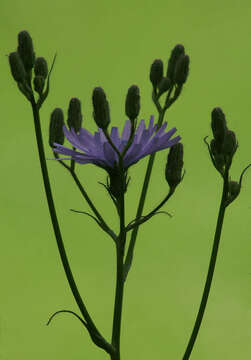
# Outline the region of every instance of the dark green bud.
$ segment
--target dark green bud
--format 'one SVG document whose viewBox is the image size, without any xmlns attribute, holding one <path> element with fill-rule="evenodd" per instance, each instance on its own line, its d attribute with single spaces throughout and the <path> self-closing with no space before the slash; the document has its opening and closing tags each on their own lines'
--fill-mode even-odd
<svg viewBox="0 0 251 360">
<path fill-rule="evenodd" d="M 38 76 L 42 76 L 45 80 L 48 74 L 48 66 L 46 61 L 45 58 L 41 57 L 37 57 L 35 62 L 34 69 L 35 75 Z"/>
<path fill-rule="evenodd" d="M 106 100 L 106 96 L 104 90 L 100 87 L 96 87 L 93 92 L 92 100 L 93 102 L 93 110 L 94 108 L 93 115 L 94 119 L 98 127 L 102 129 L 107 129 L 108 126 L 110 122 L 110 114 L 108 101 Z"/>
<path fill-rule="evenodd" d="M 61 108 L 56 108 L 52 113 L 50 118 L 49 135 L 49 144 L 52 148 L 54 147 L 54 143 L 57 143 L 62 145 L 64 142 L 64 132 L 63 134 L 64 117 L 63 112 Z"/>
<path fill-rule="evenodd" d="M 33 82 L 35 91 L 40 95 L 42 94 L 44 88 L 45 82 L 45 78 L 42 76 L 35 76 Z"/>
<path fill-rule="evenodd" d="M 32 68 L 33 68 L 35 60 L 35 54 L 34 52 L 32 39 L 28 32 L 26 31 L 21 31 L 18 35 L 18 48 L 17 50 L 23 62 L 25 68 L 28 73 Z"/>
<path fill-rule="evenodd" d="M 183 153 L 184 153 L 183 149 L 183 145 L 182 143 L 178 143 L 178 144 L 173 145 L 170 150 L 167 158 L 167 162 L 165 172 L 165 177 L 167 182 L 168 182 L 170 189 L 175 189 L 177 185 L 181 182 L 182 178 L 183 158 Z"/>
<path fill-rule="evenodd" d="M 218 152 L 220 149 L 221 148 L 224 141 L 225 135 L 227 130 L 227 126 L 225 116 L 221 108 L 217 107 L 213 109 L 211 115 L 211 126 L 213 134 L 219 148 Z"/>
<path fill-rule="evenodd" d="M 131 121 L 133 121 L 138 117 L 140 110 L 140 97 L 139 90 L 138 86 L 134 85 L 132 85 L 128 90 L 126 98 L 125 107 L 125 112 L 128 117 Z"/>
<path fill-rule="evenodd" d="M 234 181 L 230 181 L 229 184 L 228 190 L 229 194 L 229 200 L 232 201 L 239 195 L 241 186 L 240 185 L 238 182 Z"/>
<path fill-rule="evenodd" d="M 158 85 L 158 91 L 159 89 L 158 96 L 160 96 L 168 90 L 169 90 L 170 86 L 171 86 L 171 82 L 169 78 L 165 77 L 163 77 Z"/>
<path fill-rule="evenodd" d="M 174 72 L 174 76 L 173 78 L 174 82 L 181 86 L 182 85 L 185 83 L 189 72 L 189 56 L 187 55 L 181 54 L 177 61 Z"/>
<path fill-rule="evenodd" d="M 210 147 L 211 153 L 214 159 L 216 167 L 220 172 L 222 172 L 225 164 L 224 156 L 223 155 L 219 150 L 219 145 L 215 139 L 212 139 L 210 143 Z"/>
<path fill-rule="evenodd" d="M 230 130 L 227 130 L 225 136 L 222 151 L 225 156 L 230 158 L 231 160 L 237 148 L 237 145 L 236 136 L 234 132 Z"/>
<path fill-rule="evenodd" d="M 71 130 L 72 127 L 77 134 L 80 131 L 82 124 L 81 101 L 77 98 L 72 98 L 70 101 L 68 109 L 68 117 L 67 122 L 68 126 Z"/>
<path fill-rule="evenodd" d="M 25 80 L 26 76 L 26 72 L 21 58 L 18 53 L 19 52 L 13 52 L 9 54 L 9 62 L 12 75 L 15 81 L 23 83 Z"/>
<path fill-rule="evenodd" d="M 183 45 L 179 44 L 177 44 L 173 49 L 171 53 L 171 55 L 168 62 L 167 73 L 166 77 L 167 76 L 172 81 L 174 81 L 174 75 L 177 62 L 180 56 L 185 54 L 185 50 Z"/>
<path fill-rule="evenodd" d="M 163 76 L 163 63 L 161 59 L 157 59 L 152 63 L 150 71 L 150 81 L 151 81 L 154 88 L 158 85 L 161 80 Z"/>
</svg>

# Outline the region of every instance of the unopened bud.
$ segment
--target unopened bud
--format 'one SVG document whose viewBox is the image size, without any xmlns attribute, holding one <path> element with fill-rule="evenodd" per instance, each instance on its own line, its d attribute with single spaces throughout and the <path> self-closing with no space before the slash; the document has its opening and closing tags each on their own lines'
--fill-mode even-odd
<svg viewBox="0 0 251 360">
<path fill-rule="evenodd" d="M 40 75 L 36 76 L 35 75 L 33 82 L 35 91 L 39 94 L 41 95 L 43 91 L 45 83 L 45 78 L 42 76 L 38 76 Z"/>
<path fill-rule="evenodd" d="M 125 112 L 128 117 L 131 121 L 133 121 L 138 117 L 140 109 L 140 97 L 139 90 L 138 86 L 134 85 L 132 85 L 128 90 L 126 98 L 125 107 Z"/>
<path fill-rule="evenodd" d="M 106 96 L 104 90 L 100 87 L 96 87 L 93 92 L 93 94 L 92 98 L 94 111 L 93 112 L 93 116 L 96 123 L 99 128 L 103 129 L 103 130 L 107 128 L 110 122 L 110 114 L 108 101 L 106 100 Z"/>
<path fill-rule="evenodd" d="M 227 130 L 225 136 L 222 151 L 224 155 L 230 158 L 232 158 L 237 148 L 237 145 L 236 136 L 234 132 L 230 130 Z"/>
<path fill-rule="evenodd" d="M 150 71 L 150 80 L 152 83 L 153 87 L 155 87 L 156 88 L 157 84 L 158 85 L 161 80 L 163 76 L 163 62 L 161 59 L 157 59 L 152 63 Z"/>
<path fill-rule="evenodd" d="M 176 84 L 181 85 L 185 83 L 189 72 L 189 56 L 187 55 L 182 54 L 178 59 L 175 68 L 174 73 L 174 77 L 173 79 Z"/>
<path fill-rule="evenodd" d="M 173 145 L 170 150 L 168 155 L 166 167 L 165 172 L 165 177 L 171 189 L 175 189 L 177 185 L 181 182 L 182 178 L 183 158 L 183 146 L 182 142 L 177 144 Z"/>
<path fill-rule="evenodd" d="M 42 57 L 37 57 L 35 63 L 34 68 L 34 72 L 36 76 L 41 76 L 45 79 L 47 77 L 48 73 L 48 68 L 47 61 Z"/>
<path fill-rule="evenodd" d="M 228 205 L 235 200 L 238 196 L 240 192 L 241 186 L 238 182 L 234 181 L 230 181 L 228 185 L 228 196 L 226 202 L 226 206 Z"/>
<path fill-rule="evenodd" d="M 239 195 L 241 186 L 240 185 L 238 182 L 234 181 L 231 181 L 229 182 L 229 186 L 228 190 L 231 197 L 231 198 L 235 198 Z"/>
<path fill-rule="evenodd" d="M 221 108 L 217 107 L 213 109 L 211 115 L 211 126 L 214 137 L 219 147 L 221 148 L 224 141 L 225 136 L 227 129 L 226 121 L 225 116 Z"/>
<path fill-rule="evenodd" d="M 81 101 L 77 98 L 72 98 L 70 101 L 68 109 L 68 116 L 67 123 L 70 129 L 73 128 L 76 133 L 77 133 L 80 131 L 82 124 Z"/>
<path fill-rule="evenodd" d="M 62 145 L 64 142 L 64 132 L 63 134 L 64 117 L 63 112 L 61 108 L 56 108 L 52 113 L 50 118 L 49 135 L 49 145 L 52 147 L 54 147 L 54 143 L 57 143 Z"/>
<path fill-rule="evenodd" d="M 159 89 L 158 95 L 160 96 L 168 90 L 169 90 L 170 86 L 171 86 L 171 82 L 169 78 L 165 77 L 163 77 L 158 85 L 158 91 Z"/>
<path fill-rule="evenodd" d="M 13 77 L 16 82 L 24 82 L 26 77 L 26 72 L 21 58 L 18 52 L 13 52 L 9 54 L 9 61 L 11 72 Z"/>
<path fill-rule="evenodd" d="M 185 50 L 183 45 L 179 44 L 177 44 L 173 49 L 171 53 L 171 55 L 168 62 L 167 73 L 166 77 L 167 76 L 172 81 L 174 81 L 174 75 L 177 62 L 180 56 L 185 54 Z"/>
<path fill-rule="evenodd" d="M 35 60 L 35 54 L 34 52 L 32 39 L 30 35 L 27 31 L 21 31 L 18 35 L 18 48 L 17 50 L 23 62 L 26 71 L 28 72 L 33 68 Z"/>
<path fill-rule="evenodd" d="M 225 163 L 224 157 L 219 148 L 219 145 L 215 139 L 212 139 L 210 143 L 210 147 L 211 153 L 214 159 L 215 163 L 217 169 L 222 172 L 224 167 Z"/>
</svg>

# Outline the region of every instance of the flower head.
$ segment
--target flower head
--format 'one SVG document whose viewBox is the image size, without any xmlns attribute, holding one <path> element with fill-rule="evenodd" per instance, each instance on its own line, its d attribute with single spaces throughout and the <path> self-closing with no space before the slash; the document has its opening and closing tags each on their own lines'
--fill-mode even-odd
<svg viewBox="0 0 251 360">
<path fill-rule="evenodd" d="M 63 125 L 63 131 L 65 136 L 75 149 L 76 148 L 82 152 L 75 151 L 57 143 L 54 143 L 55 148 L 53 150 L 57 153 L 70 156 L 70 158 L 65 158 L 62 160 L 69 160 L 71 159 L 81 164 L 91 163 L 103 168 L 106 170 L 112 169 L 118 165 L 118 155 L 109 143 L 102 129 L 100 129 L 92 135 L 88 130 L 81 128 L 78 135 L 73 128 L 69 130 Z M 141 159 L 148 155 L 172 146 L 180 141 L 180 136 L 171 139 L 172 135 L 176 132 L 176 128 L 173 128 L 167 132 L 165 131 L 167 125 L 166 121 L 156 133 L 157 124 L 154 125 L 154 118 L 152 115 L 147 129 L 144 120 L 141 120 L 135 132 L 132 143 L 123 158 L 123 165 L 126 170 Z M 130 120 L 126 121 L 121 137 L 117 127 L 111 127 L 110 137 L 113 143 L 121 154 L 122 152 L 128 142 L 130 134 L 131 126 Z"/>
</svg>

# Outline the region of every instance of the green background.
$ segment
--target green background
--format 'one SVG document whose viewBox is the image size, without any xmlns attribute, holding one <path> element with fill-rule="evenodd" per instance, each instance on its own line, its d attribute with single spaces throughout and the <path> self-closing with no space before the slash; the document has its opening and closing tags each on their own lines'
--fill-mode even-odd
<svg viewBox="0 0 251 360">
<path fill-rule="evenodd" d="M 18 90 L 9 72 L 7 54 L 16 49 L 18 31 L 28 30 L 33 38 L 36 54 L 45 57 L 50 64 L 56 51 L 57 59 L 51 82 L 51 92 L 41 111 L 41 115 L 47 158 L 52 156 L 47 142 L 49 115 L 55 107 L 62 107 L 66 111 L 71 97 L 80 97 L 83 106 L 84 124 L 92 132 L 95 128 L 92 117 L 91 95 L 94 86 L 101 86 L 105 89 L 111 108 L 112 123 L 121 129 L 125 120 L 124 103 L 128 87 L 136 83 L 141 89 L 141 118 L 149 119 L 150 114 L 158 115 L 151 99 L 151 84 L 149 80 L 149 68 L 154 59 L 161 58 L 166 63 L 172 48 L 178 43 L 182 43 L 191 59 L 190 74 L 181 97 L 165 115 L 171 127 L 176 126 L 184 144 L 186 176 L 175 195 L 164 208 L 174 216 L 159 215 L 143 226 L 139 234 L 134 261 L 125 289 L 122 336 L 122 360 L 181 359 L 193 326 L 204 284 L 212 243 L 221 193 L 222 182 L 212 165 L 202 137 L 210 135 L 210 113 L 214 107 L 221 106 L 226 115 L 229 128 L 235 131 L 240 145 L 233 164 L 231 173 L 232 179 L 237 180 L 241 171 L 251 161 L 250 150 L 251 8 L 250 1 L 196 1 L 151 1 L 147 0 L 107 1 L 3 1 L 0 6 L 1 140 L 1 215 L 0 277 L 1 281 L 0 310 L 0 360 L 26 359 L 97 360 L 109 358 L 104 352 L 94 346 L 79 321 L 68 314 L 61 314 L 47 328 L 46 323 L 50 314 L 61 309 L 78 311 L 67 283 L 59 257 L 46 204 L 36 146 L 30 105 Z M 249 226 L 251 215 L 251 176 L 249 171 L 244 179 L 241 195 L 227 210 L 214 281 L 204 319 L 191 359 L 196 360 L 238 359 L 245 360 L 251 358 L 251 232 Z M 115 250 L 112 242 L 88 217 L 72 213 L 69 208 L 89 211 L 68 173 L 56 162 L 48 162 L 57 209 L 66 247 L 75 277 L 87 306 L 101 332 L 110 340 L 112 319 L 115 277 Z M 105 191 L 97 182 L 105 180 L 105 173 L 100 169 L 90 165 L 78 167 L 80 177 L 86 189 L 111 225 L 118 229 L 116 214 Z M 160 202 L 169 190 L 163 176 L 167 152 L 163 151 L 157 157 L 145 210 L 150 210 Z M 147 162 L 146 158 L 130 169 L 131 182 L 127 194 L 127 220 L 133 220 Z"/>
</svg>

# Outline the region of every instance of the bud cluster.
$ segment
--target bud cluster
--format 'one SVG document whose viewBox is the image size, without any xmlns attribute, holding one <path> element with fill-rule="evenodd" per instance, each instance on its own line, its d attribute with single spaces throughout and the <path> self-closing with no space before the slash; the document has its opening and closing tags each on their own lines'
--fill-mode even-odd
<svg viewBox="0 0 251 360">
<path fill-rule="evenodd" d="M 46 60 L 42 57 L 36 58 L 35 53 L 33 47 L 33 43 L 32 39 L 30 35 L 27 31 L 21 31 L 18 35 L 18 44 L 17 51 L 9 53 L 9 62 L 12 75 L 18 86 L 21 92 L 31 101 L 32 93 L 31 81 L 32 79 L 32 69 L 34 69 L 34 76 L 33 83 L 34 89 L 39 95 L 41 99 L 42 96 L 46 79 L 48 75 L 48 68 Z"/>
<path fill-rule="evenodd" d="M 234 155 L 236 151 L 238 146 L 236 138 L 235 133 L 227 128 L 225 116 L 221 108 L 217 107 L 218 108 L 214 108 L 211 114 L 211 126 L 214 137 L 210 143 L 210 153 L 215 166 L 218 171 L 223 175 L 225 170 L 230 168 L 232 161 Z"/>
<path fill-rule="evenodd" d="M 172 51 L 169 59 L 166 74 L 164 77 L 164 67 L 162 59 L 156 59 L 152 64 L 150 70 L 150 80 L 152 83 L 154 91 L 158 98 L 164 93 L 170 90 L 172 90 L 175 86 L 176 90 L 177 96 L 180 94 L 182 86 L 186 81 L 188 76 L 189 70 L 189 56 L 185 54 L 185 50 L 183 45 L 178 44 L 174 47 Z"/>
</svg>

